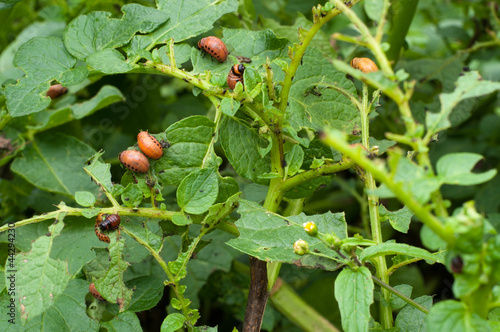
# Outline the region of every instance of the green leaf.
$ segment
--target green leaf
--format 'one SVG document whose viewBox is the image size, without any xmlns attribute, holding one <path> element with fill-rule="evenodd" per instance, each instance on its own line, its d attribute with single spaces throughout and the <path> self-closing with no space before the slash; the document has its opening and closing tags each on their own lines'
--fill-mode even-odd
<svg viewBox="0 0 500 332">
<path fill-rule="evenodd" d="M 287 39 L 277 37 L 273 31 L 269 29 L 266 29 L 258 31 L 252 31 L 245 29 L 230 29 L 224 28 L 223 31 L 224 36 L 223 40 L 229 47 L 233 55 L 241 55 L 252 59 L 251 67 L 260 69 L 266 61 L 266 57 L 272 60 L 276 58 L 288 58 L 287 53 L 287 46 L 289 43 Z"/>
<path fill-rule="evenodd" d="M 147 7 L 137 4 L 127 4 L 122 7 L 123 17 L 119 19 L 110 18 L 111 13 L 107 12 L 92 12 L 87 15 L 80 15 L 68 24 L 64 37 L 64 43 L 68 51 L 74 56 L 79 59 L 85 59 L 90 55 L 104 49 L 116 48 L 127 44 L 136 32 L 146 33 L 151 32 L 168 19 L 168 15 L 164 12 L 153 8 Z"/>
<path fill-rule="evenodd" d="M 253 183 L 250 183 L 244 187 L 243 192 L 244 197 L 246 200 L 253 201 L 259 203 L 265 200 L 269 187 L 267 186 L 257 184 Z"/>
<path fill-rule="evenodd" d="M 470 98 L 484 96 L 500 89 L 500 82 L 496 82 L 484 80 L 476 71 L 466 72 L 466 73 L 458 78 L 455 90 L 451 93 L 443 93 L 440 95 L 441 109 L 439 113 L 434 113 L 428 112 L 426 115 L 426 125 L 429 133 L 426 135 L 431 135 L 448 128 L 452 125 L 448 119 L 452 111 L 460 101 Z"/>
<path fill-rule="evenodd" d="M 152 46 L 161 43 L 165 43 L 168 39 L 173 38 L 176 43 L 198 35 L 211 29 L 215 21 L 225 14 L 238 10 L 238 2 L 235 0 L 223 0 L 214 2 L 210 0 L 192 0 L 188 2 L 182 1 L 159 0 L 157 3 L 158 8 L 166 13 L 170 16 L 170 20 L 165 24 L 151 34 L 145 37 Z"/>
<path fill-rule="evenodd" d="M 109 331 L 143 331 L 139 320 L 136 314 L 130 311 L 126 311 L 120 313 L 115 317 L 109 321 L 101 323 L 101 327 Z"/>
<path fill-rule="evenodd" d="M 346 90 L 350 93 L 356 95 L 356 91 L 352 82 L 345 78 L 345 73 L 336 70 L 328 60 L 324 58 L 318 50 L 312 49 L 308 49 L 303 57 L 303 65 L 299 66 L 290 89 L 289 106 L 286 112 L 286 118 L 294 129 L 299 130 L 305 127 L 315 130 L 319 130 L 328 127 L 334 128 L 348 132 L 351 132 L 355 126 L 359 126 L 359 112 L 349 99 L 333 89 L 329 89 L 318 87 L 319 83 L 334 84 Z"/>
<path fill-rule="evenodd" d="M 80 205 L 86 207 L 93 207 L 96 201 L 95 197 L 91 192 L 85 191 L 77 191 L 75 194 L 75 201 Z"/>
<path fill-rule="evenodd" d="M 123 260 L 122 255 L 124 247 L 124 242 L 123 238 L 115 242 L 115 236 L 111 237 L 111 242 L 108 247 L 109 251 L 109 268 L 105 273 L 103 277 L 98 279 L 94 282 L 97 290 L 104 298 L 110 302 L 118 304 L 121 312 L 128 308 L 133 292 L 133 290 L 127 288 L 123 280 L 123 275 L 129 264 Z"/>
<path fill-rule="evenodd" d="M 203 224 L 213 226 L 227 216 L 239 206 L 239 200 L 241 193 L 237 193 L 232 196 L 228 198 L 226 202 L 216 204 L 210 207 L 209 211 L 203 220 Z"/>
<path fill-rule="evenodd" d="M 170 313 L 164 320 L 161 326 L 161 332 L 174 332 L 182 328 L 186 319 L 187 318 L 183 315 L 178 313 Z"/>
<path fill-rule="evenodd" d="M 65 86 L 77 84 L 81 82 L 88 76 L 88 70 L 84 67 L 73 68 L 77 61 L 66 50 L 61 40 L 57 38 L 49 37 L 37 37 L 30 40 L 20 47 L 14 58 L 14 65 L 22 70 L 27 74 L 19 80 L 17 85 L 9 85 L 5 90 L 6 104 L 11 116 L 15 117 L 38 112 L 48 107 L 51 101 L 51 99 L 45 95 L 50 86 L 51 81 L 56 80 Z"/>
<path fill-rule="evenodd" d="M 102 150 L 93 155 L 90 160 L 91 160 L 89 164 L 84 167 L 85 172 L 86 172 L 110 194 L 113 190 L 113 184 L 111 179 L 110 164 L 102 163 L 99 159 L 103 154 Z"/>
<path fill-rule="evenodd" d="M 332 233 L 342 239 L 347 237 L 346 225 L 343 213 L 333 214 L 329 212 L 321 215 L 313 215 L 307 216 L 303 213 L 289 217 L 284 217 L 266 210 L 258 204 L 247 200 L 240 200 L 240 205 L 238 212 L 242 217 L 235 223 L 240 233 L 240 237 L 228 241 L 228 245 L 242 252 L 266 261 L 273 261 L 294 264 L 301 267 L 319 268 L 327 270 L 334 270 L 338 268 L 338 264 L 334 260 L 307 254 L 303 256 L 295 255 L 293 247 L 294 242 L 302 238 L 307 240 L 311 252 L 316 251 L 328 255 L 332 251 L 322 242 L 316 238 L 308 237 L 303 228 L 303 222 L 314 221 L 321 233 Z"/>
<path fill-rule="evenodd" d="M 0 3 L 0 10 L 4 10 L 9 9 L 16 5 L 17 3 L 21 1 L 22 0 L 5 0 Z"/>
<path fill-rule="evenodd" d="M 146 244 L 154 250 L 159 251 L 161 247 L 162 243 L 162 233 L 161 229 L 158 224 L 158 220 L 150 220 L 146 218 L 130 217 L 130 222 L 124 223 L 122 225 L 130 234 L 134 239 L 140 239 L 140 241 Z"/>
<path fill-rule="evenodd" d="M 303 162 L 304 156 L 304 152 L 300 145 L 294 145 L 290 151 L 285 155 L 285 160 L 287 164 L 286 169 L 287 169 L 287 173 L 290 177 L 296 174 L 301 167 Z"/>
<path fill-rule="evenodd" d="M 414 332 L 427 331 L 427 315 L 418 309 L 410 305 L 406 305 L 398 314 L 395 321 L 395 326 L 400 328 L 400 332 Z M 426 308 L 430 309 L 432 305 L 432 296 L 424 295 L 413 300 Z"/>
<path fill-rule="evenodd" d="M 47 129 L 58 126 L 76 119 L 81 119 L 92 114 L 97 111 L 117 102 L 123 101 L 126 99 L 123 95 L 116 87 L 108 85 L 104 85 L 94 97 L 82 102 L 72 104 L 72 105 L 48 112 L 40 112 L 33 115 L 33 117 L 37 124 L 27 127 L 31 129 Z"/>
<path fill-rule="evenodd" d="M 404 307 L 407 303 L 407 302 L 392 293 L 391 292 L 390 299 L 390 304 L 392 309 L 394 310 L 398 310 Z M 411 298 L 413 287 L 409 285 L 405 284 L 400 284 L 402 285 L 397 285 L 393 288 L 407 296 L 409 298 Z"/>
<path fill-rule="evenodd" d="M 48 133 L 37 135 L 35 140 L 24 150 L 22 156 L 15 159 L 11 167 L 12 171 L 20 175 L 35 186 L 48 191 L 59 193 L 70 196 L 74 195 L 76 191 L 85 191 L 96 192 L 98 188 L 89 180 L 83 169 L 83 165 L 87 161 L 88 157 L 95 153 L 90 147 L 73 137 L 60 134 Z"/>
<path fill-rule="evenodd" d="M 173 223 L 178 226 L 182 226 L 187 225 L 192 223 L 191 219 L 186 215 L 182 213 L 178 212 L 180 213 L 175 213 L 172 217 L 172 223 Z"/>
<path fill-rule="evenodd" d="M 426 172 L 424 168 L 418 165 L 406 158 L 392 156 L 389 158 L 398 158 L 395 173 L 393 180 L 401 185 L 406 192 L 411 192 L 420 203 L 425 203 L 430 199 L 430 195 L 435 191 L 438 190 L 441 185 L 438 178 L 430 175 Z M 391 198 L 396 196 L 389 190 L 385 184 L 383 184 L 373 192 L 381 198 Z"/>
<path fill-rule="evenodd" d="M 427 226 L 423 225 L 420 232 L 420 238 L 425 247 L 429 248 L 429 249 L 434 251 L 442 248 L 446 248 L 447 247 L 447 243 L 443 240 L 434 232 Z"/>
<path fill-rule="evenodd" d="M 413 213 L 409 208 L 405 206 L 399 210 L 393 212 L 386 209 L 384 205 L 379 205 L 379 214 L 381 222 L 388 220 L 393 228 L 398 231 L 404 233 L 408 232 L 409 227 Z"/>
<path fill-rule="evenodd" d="M 131 183 L 129 183 L 121 195 L 121 199 L 123 203 L 123 204 L 129 207 L 138 207 L 142 202 L 144 198 L 144 195 L 140 188 L 136 185 Z"/>
<path fill-rule="evenodd" d="M 232 98 L 223 98 L 221 102 L 221 112 L 228 116 L 234 116 L 242 104 Z"/>
<path fill-rule="evenodd" d="M 224 202 L 232 196 L 239 192 L 239 185 L 237 181 L 233 178 L 228 176 L 229 177 L 224 177 L 224 178 L 219 175 L 218 181 L 219 183 L 219 191 L 218 196 L 216 200 L 216 203 L 222 203 Z"/>
<path fill-rule="evenodd" d="M 342 326 L 345 331 L 368 331 L 369 323 L 371 318 L 370 313 L 370 305 L 374 302 L 373 293 L 374 287 L 370 272 L 367 267 L 362 266 L 357 271 L 353 271 L 347 268 L 341 271 L 335 281 L 335 298 L 338 302 L 342 321 Z"/>
<path fill-rule="evenodd" d="M 364 2 L 364 10 L 368 17 L 372 20 L 378 22 L 381 16 L 383 8 L 383 2 L 381 2 L 377 0 L 368 0 Z"/>
<path fill-rule="evenodd" d="M 490 331 L 488 323 L 485 319 L 480 318 L 477 314 L 470 312 L 466 307 L 465 303 L 452 300 L 447 300 L 438 303 L 431 308 L 427 317 L 427 325 L 428 331 L 440 331 L 469 332 L 475 332 L 473 331 L 481 332 Z"/>
<path fill-rule="evenodd" d="M 473 153 L 452 153 L 443 156 L 437 162 L 436 167 L 438 175 L 442 177 L 442 182 L 447 184 L 460 185 L 466 186 L 479 184 L 491 180 L 497 173 L 495 169 L 492 169 L 483 173 L 472 173 L 471 171 L 476 164 L 483 158 L 481 155 Z"/>
<path fill-rule="evenodd" d="M 166 138 L 171 145 L 164 153 L 163 157 L 156 162 L 154 167 L 163 184 L 179 185 L 185 176 L 203 166 L 218 166 L 216 157 L 209 153 L 209 149 L 213 136 L 215 128 L 215 124 L 204 116 L 192 116 L 183 119 L 171 125 L 165 132 Z"/>
<path fill-rule="evenodd" d="M 195 328 L 194 326 L 193 332 L 218 332 L 218 327 L 200 326 L 196 326 Z M 237 332 L 237 329 L 235 328 L 233 328 L 232 332 Z M 264 326 L 264 321 L 263 324 Z M 264 320 L 265 322 L 265 319 Z"/>
<path fill-rule="evenodd" d="M 298 32 L 300 28 L 308 30 L 312 27 L 313 23 L 309 20 L 301 12 L 295 12 L 295 20 L 292 26 L 282 25 L 273 19 L 260 16 L 259 21 L 263 28 L 267 28 L 272 30 L 279 37 L 285 38 L 292 43 L 300 43 Z M 319 30 L 310 43 L 310 47 L 320 50 L 325 56 L 332 58 L 337 56 L 335 49 L 331 46 L 329 38 L 331 36 L 325 31 Z"/>
<path fill-rule="evenodd" d="M 192 48 L 188 43 L 183 43 L 177 44 L 177 42 L 174 46 L 174 53 L 176 65 L 177 67 L 181 67 L 181 65 L 190 60 L 192 52 Z M 167 46 L 162 46 L 158 51 L 160 55 L 163 64 L 170 65 L 170 61 L 169 57 L 167 53 L 168 49 Z"/>
<path fill-rule="evenodd" d="M 362 252 L 360 256 L 361 261 L 364 262 L 376 257 L 396 254 L 400 254 L 425 259 L 428 263 L 432 264 L 438 261 L 438 257 L 421 248 L 411 246 L 406 244 L 386 242 L 366 248 Z"/>
<path fill-rule="evenodd" d="M 87 316 L 86 311 L 85 296 L 88 292 L 88 283 L 84 280 L 76 279 L 74 280 L 69 280 L 68 284 L 63 293 L 57 297 L 52 305 L 44 308 L 44 314 L 31 318 L 23 327 L 23 322 L 17 317 L 14 324 L 8 323 L 6 319 L 0 320 L 0 329 L 5 332 L 10 331 L 38 331 L 42 330 L 49 331 L 95 331 L 99 329 L 99 323 Z M 0 311 L 3 316 L 9 318 L 6 313 Z M 2 308 L 4 307 L 4 302 L 0 301 Z M 19 315 L 20 311 L 16 313 Z"/>
<path fill-rule="evenodd" d="M 95 258 L 95 255 L 91 248 L 99 247 L 103 248 L 108 245 L 100 241 L 99 241 L 94 231 L 95 219 L 95 214 L 90 220 L 82 217 L 65 217 L 65 226 L 59 237 L 55 238 L 52 250 L 51 257 L 62 261 L 66 261 L 68 266 L 67 268 L 69 273 L 73 276 L 79 272 L 85 264 L 91 261 Z"/>
<path fill-rule="evenodd" d="M 62 36 L 66 23 L 62 21 L 36 21 L 28 25 L 22 31 L 15 36 L 15 40 L 11 42 L 8 46 L 4 48 L 0 55 L 0 81 L 4 82 L 7 78 L 16 79 L 24 75 L 23 74 L 22 70 L 18 69 L 13 66 L 13 60 L 16 53 L 20 46 L 27 42 L 29 40 L 36 37 L 47 37 L 51 36 L 53 37 Z"/>
<path fill-rule="evenodd" d="M 312 196 L 311 195 L 323 187 L 329 184 L 332 180 L 333 176 L 322 176 L 303 183 L 293 188 L 285 193 L 285 198 L 296 199 Z"/>
<path fill-rule="evenodd" d="M 54 238 L 60 234 L 64 226 L 63 222 L 60 220 L 50 226 L 48 235 L 42 236 L 33 242 L 30 252 L 25 253 L 21 253 L 16 256 L 16 297 L 18 309 L 22 305 L 24 309 L 20 316 L 23 321 L 28 320 L 37 316 L 46 310 L 49 306 L 53 305 L 55 300 L 62 294 L 70 279 L 70 276 L 67 270 L 67 263 L 62 261 L 50 258 L 53 245 Z M 8 280 L 8 274 L 6 274 L 6 280 Z"/>
<path fill-rule="evenodd" d="M 220 141 L 226 155 L 231 164 L 240 176 L 250 179 L 255 183 L 266 184 L 268 180 L 259 178 L 259 175 L 270 172 L 270 166 L 271 162 L 269 154 L 262 158 L 259 152 L 258 147 L 263 148 L 268 145 L 268 141 L 259 136 L 257 132 L 248 126 L 245 122 L 225 116 L 220 125 Z"/>
<path fill-rule="evenodd" d="M 205 246 L 197 255 L 196 259 L 188 259 L 187 268 L 188 273 L 181 283 L 187 287 L 184 296 L 193 302 L 191 306 L 195 308 L 199 306 L 199 300 L 197 294 L 206 282 L 210 275 L 216 270 L 229 271 L 231 267 L 234 258 L 241 256 L 241 253 L 227 246 L 225 242 L 229 240 L 232 236 L 223 232 L 213 232 L 206 235 L 203 239 L 211 242 L 210 246 Z M 181 241 L 179 237 L 175 236 L 165 238 L 161 255 L 165 261 L 172 261 L 177 259 L 177 256 L 181 249 Z M 209 270 L 206 266 L 210 266 Z"/>
<path fill-rule="evenodd" d="M 151 275 L 147 275 L 141 277 L 129 280 L 126 282 L 128 286 L 134 290 L 133 294 L 128 311 L 136 312 L 148 310 L 152 308 L 159 302 L 162 297 L 165 286 L 164 287 L 163 279 L 156 276 Z"/>
<path fill-rule="evenodd" d="M 177 190 L 177 203 L 185 212 L 196 214 L 200 214 L 207 211 L 209 208 L 215 201 L 218 195 L 218 183 L 217 172 L 215 168 L 198 169 L 191 173 L 182 180 Z"/>
<path fill-rule="evenodd" d="M 89 55 L 86 60 L 88 65 L 101 72 L 107 74 L 114 74 L 125 73 L 131 71 L 134 67 L 134 66 L 126 62 L 124 57 L 119 51 L 115 49 L 105 48 Z"/>
</svg>

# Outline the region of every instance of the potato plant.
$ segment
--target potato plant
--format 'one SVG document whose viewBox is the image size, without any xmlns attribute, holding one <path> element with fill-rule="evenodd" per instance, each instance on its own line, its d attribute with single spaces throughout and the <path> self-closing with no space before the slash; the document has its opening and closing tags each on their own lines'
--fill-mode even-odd
<svg viewBox="0 0 500 332">
<path fill-rule="evenodd" d="M 500 24 L 498 5 L 483 3 L 436 3 L 432 1 L 291 1 L 275 2 L 240 0 L 160 0 L 124 4 L 116 0 L 104 3 L 69 2 L 57 5 L 17 1 L 0 2 L 0 15 L 9 33 L 1 37 L 0 86 L 0 189 L 2 266 L 0 270 L 0 330 L 5 331 L 113 331 L 340 331 L 494 331 L 500 329 L 500 231 L 498 178 Z"/>
</svg>

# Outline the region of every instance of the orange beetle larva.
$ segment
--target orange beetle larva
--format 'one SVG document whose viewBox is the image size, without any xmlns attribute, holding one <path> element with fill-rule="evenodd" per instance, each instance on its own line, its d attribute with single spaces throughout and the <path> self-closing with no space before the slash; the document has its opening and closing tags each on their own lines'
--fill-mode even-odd
<svg viewBox="0 0 500 332">
<path fill-rule="evenodd" d="M 228 55 L 228 51 L 226 46 L 223 41 L 216 37 L 210 36 L 211 37 L 206 37 L 202 39 L 198 42 L 198 48 L 209 54 L 213 57 L 220 62 L 226 61 Z"/>
<path fill-rule="evenodd" d="M 377 66 L 371 59 L 367 58 L 357 58 L 357 57 L 352 59 L 350 63 L 351 67 L 352 67 L 361 71 L 365 73 L 375 72 L 379 70 Z"/>
<path fill-rule="evenodd" d="M 137 136 L 138 145 L 141 151 L 148 157 L 155 159 L 159 159 L 163 154 L 163 146 L 158 142 L 159 141 L 146 131 L 141 131 Z"/>
<path fill-rule="evenodd" d="M 136 150 L 125 150 L 119 154 L 119 159 L 122 164 L 129 169 L 135 172 L 143 173 L 147 172 L 149 166 L 149 162 L 145 156 L 140 152 Z"/>
</svg>

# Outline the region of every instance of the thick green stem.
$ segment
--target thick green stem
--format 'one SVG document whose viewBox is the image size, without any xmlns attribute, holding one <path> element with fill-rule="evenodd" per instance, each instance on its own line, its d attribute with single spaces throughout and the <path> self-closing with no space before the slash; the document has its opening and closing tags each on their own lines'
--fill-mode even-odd
<svg viewBox="0 0 500 332">
<path fill-rule="evenodd" d="M 391 46 L 387 52 L 387 56 L 389 60 L 396 64 L 397 62 L 407 34 L 417 8 L 418 0 L 392 0 L 390 11 L 391 11 L 391 27 L 388 31 L 388 38 L 387 42 Z"/>
<path fill-rule="evenodd" d="M 365 187 L 367 191 L 369 216 L 370 216 L 370 227 L 373 240 L 378 244 L 383 243 L 380 220 L 378 211 L 379 201 L 379 197 L 371 193 L 376 189 L 375 180 L 372 173 L 368 170 L 366 170 L 364 175 L 365 179 Z M 364 82 L 363 85 L 362 106 L 360 110 L 361 124 L 362 143 L 366 150 L 370 152 L 369 137 L 369 108 L 368 85 Z M 374 264 L 376 269 L 376 273 L 379 279 L 383 281 L 384 283 L 389 284 L 389 277 L 387 273 L 387 266 L 384 255 L 374 259 Z M 380 320 L 383 328 L 388 329 L 392 327 L 393 322 L 391 306 L 380 305 Z M 382 294 L 386 302 L 390 304 L 390 294 L 388 290 L 384 288 L 382 290 Z"/>
</svg>

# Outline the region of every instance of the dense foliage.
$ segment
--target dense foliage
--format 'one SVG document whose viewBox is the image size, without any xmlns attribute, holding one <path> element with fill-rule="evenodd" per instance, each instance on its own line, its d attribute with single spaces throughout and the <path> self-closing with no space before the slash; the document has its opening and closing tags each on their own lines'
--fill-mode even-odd
<svg viewBox="0 0 500 332">
<path fill-rule="evenodd" d="M 368 331 L 496 331 L 500 329 L 500 177 L 497 173 L 500 157 L 500 24 L 498 3 L 482 1 L 461 2 L 421 0 L 311 1 L 190 0 L 54 2 L 9 0 L 0 2 L 0 217 L 0 331 L 97 331 L 101 329 L 121 331 L 229 331 L 234 328 L 250 331 Z M 162 156 L 135 161 L 138 148 L 137 133 L 146 129 L 158 142 L 144 135 Z M 229 52 L 227 59 L 210 57 L 212 43 L 198 48 L 198 40 L 208 36 L 219 36 Z M 228 73 L 233 81 L 234 89 L 228 89 Z"/>
</svg>

